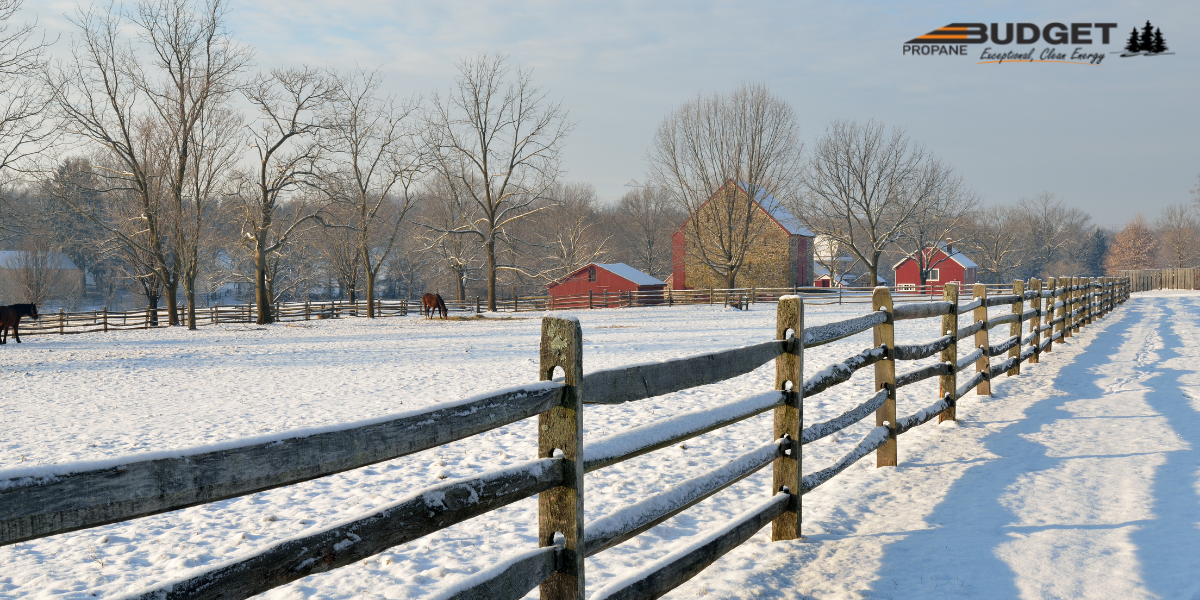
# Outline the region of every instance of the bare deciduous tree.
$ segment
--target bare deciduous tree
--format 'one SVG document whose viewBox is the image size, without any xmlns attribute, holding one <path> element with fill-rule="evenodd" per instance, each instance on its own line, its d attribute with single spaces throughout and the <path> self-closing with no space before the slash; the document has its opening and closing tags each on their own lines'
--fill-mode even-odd
<svg viewBox="0 0 1200 600">
<path fill-rule="evenodd" d="M 1156 242 L 1153 232 L 1146 224 L 1143 216 L 1139 214 L 1122 229 L 1116 236 L 1105 260 L 1105 268 L 1110 276 L 1115 276 L 1119 270 L 1131 270 L 1152 268 L 1155 264 Z"/>
<path fill-rule="evenodd" d="M 394 97 L 379 95 L 383 77 L 377 72 L 359 70 L 352 73 L 332 75 L 323 147 L 331 169 L 323 174 L 322 188 L 331 202 L 344 206 L 340 213 L 346 218 L 334 227 L 348 227 L 354 231 L 359 264 L 365 280 L 366 299 L 369 306 L 374 306 L 376 278 L 396 245 L 396 240 L 407 213 L 414 205 L 417 181 L 426 172 L 426 156 L 419 143 L 419 133 L 414 124 L 420 106 L 417 100 L 399 104 Z M 374 310 L 368 310 L 367 316 L 374 317 Z"/>
<path fill-rule="evenodd" d="M 128 15 L 115 6 L 104 12 L 94 8 L 80 11 L 74 20 L 80 35 L 72 46 L 72 59 L 46 74 L 53 100 L 70 133 L 101 146 L 112 165 L 105 170 L 106 191 L 118 192 L 117 198 L 132 202 L 123 210 L 108 215 L 78 205 L 70 208 L 101 225 L 133 253 L 151 258 L 166 296 L 170 324 L 179 324 L 176 296 L 181 277 L 176 248 L 171 247 L 170 212 L 181 212 L 196 163 L 193 155 L 199 134 L 211 111 L 221 111 L 235 90 L 236 78 L 250 59 L 250 51 L 234 42 L 223 27 L 227 9 L 221 0 L 210 0 L 198 9 L 185 0 L 143 0 Z M 131 234 L 117 219 L 138 219 L 142 225 Z M 125 38 L 128 29 L 137 31 L 138 46 Z"/>
<path fill-rule="evenodd" d="M 317 114 L 326 104 L 330 92 L 327 77 L 304 66 L 299 69 L 278 69 L 260 76 L 244 90 L 245 96 L 258 110 L 258 119 L 249 129 L 258 163 L 257 168 L 242 178 L 239 195 L 245 243 L 251 246 L 258 325 L 274 322 L 273 308 L 274 292 L 268 285 L 273 255 L 284 252 L 298 228 L 319 215 L 320 205 L 310 209 L 306 201 L 311 195 L 290 193 L 315 176 L 315 162 L 319 159 L 321 147 L 317 135 L 322 128 Z M 280 214 L 281 205 L 290 202 L 293 209 Z M 275 261 L 276 273 L 280 261 Z"/>
<path fill-rule="evenodd" d="M 1003 283 L 1011 280 L 1028 259 L 1026 246 L 1029 232 L 1023 227 L 1025 222 L 1016 208 L 1008 205 L 988 207 L 976 213 L 964 229 L 959 244 L 973 254 L 980 265 L 983 275 L 988 276 L 996 283 Z"/>
<path fill-rule="evenodd" d="M 917 189 L 920 194 L 910 218 L 902 229 L 898 247 L 903 255 L 913 260 L 918 268 L 920 289 L 924 290 L 931 271 L 953 256 L 954 248 L 951 244 L 946 252 L 934 252 L 935 248 L 943 247 L 945 241 L 956 238 L 968 221 L 970 213 L 978 204 L 978 198 L 966 188 L 959 176 L 955 175 L 952 169 L 937 159 L 928 158 L 917 176 Z"/>
<path fill-rule="evenodd" d="M 519 265 L 502 262 L 504 242 L 520 244 L 520 240 L 505 240 L 506 233 L 513 224 L 547 205 L 541 200 L 560 175 L 560 154 L 562 143 L 572 126 L 560 104 L 551 102 L 546 93 L 532 83 L 532 72 L 520 69 L 511 74 L 502 55 L 481 55 L 461 62 L 454 89 L 444 98 L 436 95 L 427 118 L 427 143 L 434 153 L 434 165 L 439 177 L 443 179 L 458 218 L 453 228 L 441 228 L 432 224 L 425 225 L 441 234 L 471 238 L 484 249 L 489 312 L 496 310 L 496 277 L 499 270 L 522 271 Z"/>
<path fill-rule="evenodd" d="M 560 183 L 547 192 L 554 205 L 538 215 L 535 226 L 539 232 L 537 236 L 542 240 L 539 245 L 543 250 L 543 258 L 539 275 L 545 281 L 553 282 L 590 263 L 602 260 L 609 250 L 605 247 L 610 237 L 600 232 L 596 226 L 601 217 L 596 205 L 596 190 L 589 184 L 574 183 L 568 184 Z"/>
<path fill-rule="evenodd" d="M 758 240 L 769 221 L 758 203 L 767 196 L 788 201 L 796 197 L 800 178 L 803 145 L 799 138 L 799 126 L 791 106 L 773 95 L 765 85 L 745 84 L 727 95 L 718 94 L 689 101 L 667 116 L 657 130 L 648 157 L 652 183 L 666 191 L 690 218 L 687 222 L 688 252 L 730 288 L 735 287 L 738 274 L 746 261 L 748 249 Z"/>
<path fill-rule="evenodd" d="M 0 178 L 5 178 L 9 171 L 27 172 L 35 168 L 34 161 L 51 143 L 58 133 L 49 112 L 50 97 L 38 79 L 45 66 L 45 52 L 49 45 L 45 40 L 36 38 L 38 29 L 35 23 L 16 25 L 11 21 L 23 4 L 23 0 L 0 0 Z"/>
<path fill-rule="evenodd" d="M 210 246 L 215 242 L 214 234 L 219 222 L 218 216 L 229 208 L 221 205 L 230 190 L 229 180 L 236 158 L 238 137 L 242 125 L 239 115 L 227 109 L 210 109 L 204 111 L 193 127 L 188 160 L 192 164 L 184 169 L 184 188 L 178 195 L 170 194 L 173 201 L 169 206 L 170 229 L 180 281 L 183 286 L 187 305 L 186 324 L 188 329 L 196 330 L 196 282 Z M 176 145 L 167 146 L 174 149 Z"/>
<path fill-rule="evenodd" d="M 1160 264 L 1167 268 L 1181 268 L 1197 266 L 1200 262 L 1200 222 L 1193 207 L 1180 204 L 1167 206 L 1157 220 L 1155 227 L 1158 241 Z"/>
<path fill-rule="evenodd" d="M 939 192 L 938 179 L 931 176 L 932 160 L 922 147 L 913 144 L 901 129 L 886 130 L 883 124 L 873 121 L 863 124 L 847 121 L 834 121 L 817 143 L 804 175 L 804 195 L 797 209 L 814 231 L 839 243 L 869 270 L 871 281 L 877 281 L 883 255 L 901 239 L 915 214 Z"/>
<path fill-rule="evenodd" d="M 637 187 L 622 196 L 616 209 L 622 245 L 629 252 L 631 265 L 655 277 L 664 278 L 670 273 L 672 252 L 670 236 L 683 220 L 682 214 L 678 211 L 665 190 L 651 185 Z"/>
<path fill-rule="evenodd" d="M 1044 192 L 1033 198 L 1022 198 L 1018 204 L 1018 210 L 1029 237 L 1028 256 L 1031 269 L 1040 275 L 1057 274 L 1065 268 L 1064 262 L 1075 262 L 1074 250 L 1085 241 L 1091 217 L 1079 209 L 1067 206 L 1051 192 Z M 1075 273 L 1079 270 L 1066 269 Z"/>
</svg>

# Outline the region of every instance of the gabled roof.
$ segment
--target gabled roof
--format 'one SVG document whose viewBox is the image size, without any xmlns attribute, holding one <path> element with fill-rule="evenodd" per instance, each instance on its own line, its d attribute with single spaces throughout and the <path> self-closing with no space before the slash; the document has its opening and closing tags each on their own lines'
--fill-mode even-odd
<svg viewBox="0 0 1200 600">
<path fill-rule="evenodd" d="M 953 253 L 949 255 L 949 258 L 961 266 L 965 269 L 970 268 L 977 268 L 980 266 L 967 257 L 959 250 L 953 250 Z M 912 258 L 906 256 L 892 267 L 893 270 Z M 938 242 L 936 248 L 945 253 L 945 242 Z"/>
<path fill-rule="evenodd" d="M 602 268 L 611 272 L 638 285 L 665 285 L 665 282 L 623 263 L 604 264 L 596 263 L 596 266 Z"/>
<path fill-rule="evenodd" d="M 802 225 L 798 219 L 773 196 L 768 193 L 764 188 L 760 188 L 755 199 L 763 209 L 791 234 L 809 237 L 815 237 L 814 233 Z M 739 181 L 738 186 L 745 192 L 747 185 Z"/>
<path fill-rule="evenodd" d="M 797 218 L 773 196 L 761 187 L 753 200 L 777 223 L 790 234 L 811 237 L 815 237 L 814 233 L 803 226 Z M 697 211 L 702 210 L 705 205 L 713 199 L 729 182 L 727 182 L 707 199 Z M 738 188 L 748 195 L 747 186 L 744 182 L 737 181 Z M 693 215 L 689 215 L 676 231 L 682 230 L 691 219 Z"/>
<path fill-rule="evenodd" d="M 547 287 L 555 286 L 566 282 L 593 267 L 600 268 L 629 281 L 637 285 L 666 285 L 665 282 L 651 276 L 624 263 L 613 263 L 609 264 L 597 263 L 589 263 L 566 276 L 547 285 Z"/>
<path fill-rule="evenodd" d="M 78 268 L 68 255 L 61 252 L 47 252 L 47 266 L 58 269 L 67 270 L 77 270 Z M 0 251 L 0 268 L 19 268 L 20 261 L 23 261 L 22 255 L 25 252 L 19 251 Z"/>
</svg>

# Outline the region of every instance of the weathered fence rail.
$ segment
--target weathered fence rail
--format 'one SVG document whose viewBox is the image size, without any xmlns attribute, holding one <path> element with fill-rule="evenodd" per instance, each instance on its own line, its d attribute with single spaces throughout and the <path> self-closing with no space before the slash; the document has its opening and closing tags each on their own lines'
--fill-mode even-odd
<svg viewBox="0 0 1200 600">
<path fill-rule="evenodd" d="M 241 559 L 135 594 L 137 598 L 245 598 L 315 573 L 337 568 L 525 498 L 538 496 L 539 548 L 520 552 L 459 584 L 450 598 L 518 598 L 540 585 L 543 600 L 583 599 L 585 589 L 584 558 L 629 540 L 769 465 L 773 469 L 771 497 L 669 555 L 596 591 L 590 598 L 654 599 L 689 579 L 771 522 L 773 541 L 799 538 L 801 498 L 873 451 L 879 467 L 897 465 L 897 436 L 932 419 L 955 420 L 958 400 L 972 390 L 990 396 L 990 381 L 1003 374 L 1018 375 L 1021 362 L 1032 361 L 1129 298 L 1130 280 L 1068 278 L 1019 282 L 990 297 L 986 286 L 974 285 L 970 302 L 959 304 L 957 285 L 946 285 L 940 301 L 897 306 L 887 287 L 872 290 L 872 312 L 836 323 L 805 329 L 802 297 L 776 297 L 776 340 L 682 359 L 583 373 L 581 324 L 574 318 L 543 317 L 539 382 L 364 425 L 183 456 L 0 480 L 0 546 L 215 501 L 309 480 L 432 448 L 537 415 L 538 457 L 529 462 L 420 490 L 355 519 L 274 544 Z M 583 475 L 773 410 L 775 423 L 761 446 L 713 470 L 585 524 Z M 721 381 L 753 370 L 775 361 L 775 389 L 724 405 L 680 415 L 585 443 L 582 415 L 586 405 L 630 402 Z M 867 366 L 874 366 L 875 394 L 839 416 L 804 428 L 801 417 L 802 400 L 845 382 Z M 875 414 L 875 427 L 847 454 L 830 466 L 803 475 L 803 446 L 863 421 Z M 803 349 L 873 330 L 874 345 L 803 379 Z M 897 390 L 931 377 L 940 377 L 938 398 L 915 414 L 896 417 Z M 942 317 L 941 337 L 923 344 L 895 345 L 893 328 L 898 320 Z M 922 360 L 940 353 L 940 362 L 896 375 L 896 361 Z M 1006 324 L 1008 337 L 991 345 L 988 331 Z M 1011 314 L 989 317 L 987 307 L 1012 305 Z M 960 358 L 957 345 L 972 336 L 973 350 Z M 957 374 L 975 365 L 975 373 L 960 384 Z M 959 318 L 969 313 L 974 323 L 960 329 Z"/>
</svg>

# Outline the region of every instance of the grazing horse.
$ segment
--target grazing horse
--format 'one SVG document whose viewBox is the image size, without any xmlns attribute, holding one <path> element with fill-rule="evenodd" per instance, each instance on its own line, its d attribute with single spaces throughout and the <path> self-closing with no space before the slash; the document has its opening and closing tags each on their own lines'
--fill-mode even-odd
<svg viewBox="0 0 1200 600">
<path fill-rule="evenodd" d="M 19 337 L 18 326 L 21 316 L 28 316 L 37 321 L 38 315 L 36 304 L 13 304 L 15 305 L 0 306 L 0 344 L 6 344 L 7 331 L 11 327 L 13 332 L 13 336 L 17 343 L 22 343 Z"/>
<path fill-rule="evenodd" d="M 448 310 L 445 303 L 440 294 L 425 293 L 422 297 L 422 306 L 421 310 L 423 315 L 427 318 L 432 319 L 435 311 L 440 312 L 442 318 L 447 319 Z"/>
</svg>

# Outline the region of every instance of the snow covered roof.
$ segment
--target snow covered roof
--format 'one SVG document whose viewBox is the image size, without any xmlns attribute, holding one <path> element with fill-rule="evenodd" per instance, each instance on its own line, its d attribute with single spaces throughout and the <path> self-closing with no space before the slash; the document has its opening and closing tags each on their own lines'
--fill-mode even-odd
<svg viewBox="0 0 1200 600">
<path fill-rule="evenodd" d="M 68 255 L 61 252 L 47 252 L 48 257 L 47 264 L 59 269 L 70 270 L 77 270 L 78 268 Z M 22 260 L 23 251 L 0 251 L 0 268 L 21 268 L 18 266 Z"/>
<path fill-rule="evenodd" d="M 964 268 L 978 268 L 979 265 L 964 255 L 961 251 L 952 249 L 952 254 L 949 255 L 949 258 L 957 263 Z M 912 257 L 904 257 L 892 267 L 894 270 Z M 945 250 L 945 242 L 939 242 L 936 247 L 944 252 Z"/>
<path fill-rule="evenodd" d="M 772 195 L 768 193 L 765 188 L 760 188 L 754 198 L 763 209 L 785 228 L 790 234 L 811 237 L 815 237 L 814 233 L 802 225 L 799 220 Z M 744 191 L 748 186 L 739 180 L 738 184 Z"/>
<path fill-rule="evenodd" d="M 599 267 L 630 281 L 638 285 L 665 285 L 665 282 L 651 276 L 624 263 L 616 263 L 608 264 L 594 263 Z"/>
<path fill-rule="evenodd" d="M 755 196 L 755 200 L 764 210 L 790 234 L 811 237 L 815 237 L 814 233 L 802 225 L 794 215 L 773 196 L 761 187 Z M 748 194 L 747 185 L 739 180 L 737 184 L 740 189 Z M 679 227 L 676 231 L 681 231 L 691 219 L 691 214 Z M 712 195 L 716 197 L 716 192 Z"/>
</svg>

